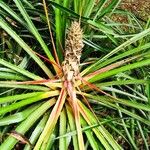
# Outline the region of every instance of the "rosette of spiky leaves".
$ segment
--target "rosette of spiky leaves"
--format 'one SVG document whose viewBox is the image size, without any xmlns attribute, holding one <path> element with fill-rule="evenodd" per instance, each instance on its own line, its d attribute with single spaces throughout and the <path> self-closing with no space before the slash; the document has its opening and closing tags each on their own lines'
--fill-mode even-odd
<svg viewBox="0 0 150 150">
<path fill-rule="evenodd" d="M 17 146 L 22 149 L 68 149 L 71 147 L 76 150 L 85 148 L 90 149 L 122 149 L 117 142 L 119 141 L 118 134 L 122 140 L 121 142 L 127 141 L 136 149 L 138 148 L 134 138 L 138 130 L 145 144 L 145 148 L 148 149 L 147 135 L 144 128 L 149 129 L 150 122 L 147 117 L 150 109 L 148 99 L 149 83 L 147 73 L 143 74 L 144 70 L 149 69 L 142 67 L 150 64 L 149 56 L 149 48 L 150 46 L 148 36 L 150 31 L 149 22 L 143 31 L 140 24 L 133 15 L 127 14 L 128 16 L 134 23 L 130 25 L 132 30 L 137 32 L 135 35 L 129 35 L 123 34 L 122 28 L 111 20 L 111 13 L 114 13 L 119 1 L 115 0 L 110 3 L 98 1 L 80 1 L 74 0 L 72 5 L 69 0 L 61 1 L 47 1 L 51 5 L 46 5 L 45 1 L 37 3 L 32 1 L 23 1 L 15 0 L 9 3 L 0 1 L 1 12 L 0 25 L 1 29 L 2 53 L 0 60 L 0 80 L 1 93 L 0 102 L 1 106 L 0 111 L 0 129 L 2 139 L 0 149 L 5 150 L 13 149 Z M 70 16 L 73 19 L 80 17 L 82 11 L 81 23 L 83 21 L 82 27 L 84 36 L 83 41 L 85 45 L 82 53 L 83 63 L 75 62 L 77 66 L 73 69 L 73 76 L 68 74 L 62 66 L 67 67 L 61 64 L 63 57 L 63 47 L 65 44 L 66 27 L 70 28 Z M 82 47 L 82 36 L 80 36 L 80 54 Z M 53 6 L 55 14 L 49 14 Z M 69 6 L 74 7 L 74 11 L 70 11 Z M 71 82 L 71 84 L 68 84 L 68 75 Z M 42 26 L 46 22 L 48 26 L 44 27 Z M 139 72 L 136 77 L 133 72 Z M 131 126 L 132 135 L 128 129 Z M 52 22 L 53 17 L 55 17 L 54 25 Z M 14 55 L 10 55 L 4 52 L 9 52 Z M 137 124 L 139 131 L 134 125 Z M 74 66 L 70 61 L 69 65 Z M 69 41 L 66 45 L 70 46 Z M 74 73 L 75 69 L 79 71 Z M 51 32 L 49 34 L 45 30 Z M 52 31 L 56 33 L 52 35 Z M 128 116 L 128 118 L 123 117 Z"/>
</svg>

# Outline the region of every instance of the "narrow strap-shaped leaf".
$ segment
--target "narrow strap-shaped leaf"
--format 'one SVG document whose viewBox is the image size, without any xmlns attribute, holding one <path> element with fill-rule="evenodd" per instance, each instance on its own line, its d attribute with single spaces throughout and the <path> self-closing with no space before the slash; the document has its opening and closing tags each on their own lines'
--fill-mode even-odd
<svg viewBox="0 0 150 150">
<path fill-rule="evenodd" d="M 122 85 L 135 84 L 146 84 L 150 83 L 150 81 L 148 80 L 143 80 L 133 79 L 131 80 L 124 80 L 116 81 L 104 82 L 96 84 L 96 85 L 100 87 L 103 86 L 107 86 L 118 85 Z"/>
<path fill-rule="evenodd" d="M 50 92 L 49 92 L 42 94 L 37 97 L 36 95 L 36 97 L 32 97 L 18 102 L 8 105 L 4 107 L 2 108 L 4 109 L 0 109 L 0 115 L 4 114 L 8 112 L 12 112 L 10 111 L 15 110 L 19 108 L 33 103 L 39 101 L 43 100 L 43 99 L 58 95 L 60 93 L 57 91 L 52 91 Z"/>
<path fill-rule="evenodd" d="M 101 125 L 102 126 L 100 126 L 97 128 L 93 128 L 93 130 L 95 133 L 97 137 L 100 141 L 101 143 L 102 141 L 103 146 L 107 149 L 121 150 L 121 148 L 118 143 L 114 140 L 110 133 Z M 88 108 L 86 108 L 84 104 L 79 101 L 80 110 L 82 115 L 83 115 L 83 117 L 89 125 L 90 125 L 94 124 L 98 122 L 97 120 L 92 113 L 93 112 L 90 112 Z"/>
<path fill-rule="evenodd" d="M 114 57 L 108 59 L 103 62 L 100 63 L 100 60 L 90 66 L 83 71 L 82 74 L 83 74 L 88 71 L 93 71 L 103 67 L 120 59 L 122 59 L 128 56 L 129 58 L 129 56 L 135 54 L 136 52 L 136 54 L 141 52 L 141 54 L 143 50 L 144 51 L 149 48 L 150 48 L 150 43 L 146 43 L 145 45 L 139 46 L 138 47 L 124 52 Z"/>
<path fill-rule="evenodd" d="M 16 73 L 4 72 L 0 72 L 0 79 L 11 80 L 18 80 L 23 81 L 21 80 L 26 80 L 27 78 L 21 75 L 15 74 Z"/>
<path fill-rule="evenodd" d="M 66 133 L 67 132 L 66 125 L 67 121 L 66 114 L 65 110 L 63 109 L 60 115 L 60 119 L 59 134 L 60 136 Z M 60 138 L 59 141 L 59 150 L 67 150 L 67 145 L 66 140 L 68 139 L 64 138 Z"/>
<path fill-rule="evenodd" d="M 150 126 L 150 121 L 145 119 L 144 118 L 139 116 L 139 115 L 136 114 L 131 112 L 132 111 L 128 111 L 128 110 L 116 105 L 117 104 L 114 104 L 106 100 L 104 100 L 98 96 L 95 96 L 90 94 L 86 94 L 87 97 L 92 98 L 91 101 L 96 102 L 99 104 L 103 105 L 107 107 L 111 107 L 113 109 L 119 110 L 123 113 L 136 119 L 140 121 L 149 126 Z"/>
<path fill-rule="evenodd" d="M 26 24 L 23 19 L 20 18 L 17 14 L 18 13 L 16 13 L 5 3 L 3 2 L 5 1 L 0 1 L 0 7 L 1 7 L 6 11 L 12 16 L 19 22 L 23 25 L 26 26 Z"/>
<path fill-rule="evenodd" d="M 32 105 L 32 106 L 26 109 L 21 112 L 15 113 L 15 114 L 4 117 L 1 119 L 0 120 L 0 126 L 8 125 L 20 122 L 28 117 L 29 113 L 30 114 L 40 106 L 42 104 L 35 104 L 37 105 Z"/>
<path fill-rule="evenodd" d="M 17 132 L 21 134 L 25 134 L 33 125 L 50 107 L 55 103 L 55 99 L 54 98 L 46 102 L 32 113 L 27 119 L 20 124 L 19 124 L 15 130 Z M 18 141 L 18 140 L 11 136 L 10 136 L 3 142 L 4 143 L 0 145 L 0 150 L 12 150 L 15 145 Z"/>
<path fill-rule="evenodd" d="M 67 114 L 70 127 L 71 132 L 72 131 L 76 131 L 75 120 L 74 122 L 73 112 L 72 112 L 70 107 L 67 105 L 66 106 Z M 72 135 L 73 144 L 74 150 L 79 150 L 78 142 L 77 135 Z"/>
<path fill-rule="evenodd" d="M 56 45 L 57 49 L 58 57 L 60 60 L 61 63 L 63 59 L 62 51 L 62 47 L 61 46 L 63 45 L 61 45 L 63 41 L 62 40 L 62 35 L 63 31 L 61 23 L 62 23 L 61 16 L 62 18 L 61 13 L 61 12 L 57 7 L 55 10 L 55 19 L 56 33 Z M 56 2 L 56 3 L 60 4 L 61 0 L 55 0 Z"/>
<path fill-rule="evenodd" d="M 93 149 L 94 150 L 99 150 L 99 147 L 97 141 L 96 141 L 94 137 L 93 139 L 93 134 L 91 130 L 86 130 L 85 133 L 88 139 L 90 144 Z M 81 123 L 84 129 L 85 126 L 86 128 L 88 124 L 86 122 L 82 117 L 81 119 Z"/>
<path fill-rule="evenodd" d="M 19 67 L 4 60 L 0 58 L 0 64 L 11 69 L 16 71 L 17 72 L 30 78 L 35 80 L 39 80 L 42 79 L 42 78 L 24 69 Z"/>
<path fill-rule="evenodd" d="M 46 113 L 42 119 L 37 125 L 31 135 L 29 139 L 32 144 L 36 144 L 35 143 L 40 135 L 42 131 L 43 130 L 45 125 L 48 118 L 48 113 Z M 26 145 L 24 149 L 25 150 L 31 150 L 32 148 L 31 149 L 30 145 Z"/>
<path fill-rule="evenodd" d="M 132 64 L 127 65 L 116 69 L 114 69 L 110 71 L 99 74 L 91 78 L 89 81 L 92 82 L 99 81 L 97 80 L 103 79 L 107 77 L 109 77 L 118 73 L 122 73 L 121 72 L 137 68 L 149 65 L 150 63 L 150 59 L 145 59 L 147 60 L 141 60 L 143 61 L 136 62 Z"/>
<path fill-rule="evenodd" d="M 37 39 L 41 45 L 46 54 L 51 61 L 54 61 L 54 59 L 46 44 L 40 35 L 38 31 L 33 23 L 30 18 L 22 4 L 20 0 L 14 0 L 15 3 L 20 11 L 22 15 L 26 21 L 30 29 L 30 30 Z"/>
<path fill-rule="evenodd" d="M 127 40 L 127 41 L 120 45 L 112 51 L 105 56 L 100 60 L 102 62 L 107 59 L 110 58 L 110 57 L 118 52 L 131 44 L 137 41 L 150 34 L 150 28 L 147 29 L 138 34 Z"/>
<path fill-rule="evenodd" d="M 16 101 L 29 98 L 31 97 L 35 97 L 39 95 L 44 94 L 44 92 L 31 92 L 33 93 L 28 93 L 22 94 L 24 93 L 15 95 L 2 97 L 0 99 L 0 104 L 5 103 Z"/>
<path fill-rule="evenodd" d="M 4 81 L 0 81 L 0 88 L 10 88 L 21 89 L 25 89 L 35 91 L 49 91 L 49 88 L 47 87 L 36 85 L 24 85 L 26 84 L 22 85 L 9 83 Z"/>
<path fill-rule="evenodd" d="M 48 0 L 53 6 L 59 9 L 64 12 L 65 12 L 74 17 L 79 18 L 81 17 L 83 19 L 88 20 L 88 18 L 84 17 L 81 16 L 70 9 L 69 9 L 58 4 L 53 1 L 49 0 Z"/>
<path fill-rule="evenodd" d="M 41 145 L 46 143 L 51 135 L 52 135 L 53 132 L 58 119 L 64 104 L 66 99 L 66 93 L 65 89 L 62 88 L 60 94 L 56 103 L 52 110 L 52 111 L 48 120 L 44 129 L 37 142 L 34 148 L 34 150 L 40 150 L 38 149 L 42 146 Z"/>
<path fill-rule="evenodd" d="M 85 3 L 85 5 L 81 7 L 84 7 L 81 9 L 85 8 L 83 14 L 83 16 L 88 17 L 91 15 L 92 11 L 93 7 L 94 9 L 95 1 L 91 0 L 87 1 L 87 0 L 83 3 Z M 82 13 L 82 12 L 81 11 L 81 13 Z"/>
<path fill-rule="evenodd" d="M 19 36 L 14 32 L 15 31 L 11 29 L 4 20 L 0 17 L 0 27 L 4 29 L 19 45 L 34 59 L 41 68 L 49 77 L 53 77 L 52 73 L 50 71 L 46 66 L 34 52 Z"/>
</svg>

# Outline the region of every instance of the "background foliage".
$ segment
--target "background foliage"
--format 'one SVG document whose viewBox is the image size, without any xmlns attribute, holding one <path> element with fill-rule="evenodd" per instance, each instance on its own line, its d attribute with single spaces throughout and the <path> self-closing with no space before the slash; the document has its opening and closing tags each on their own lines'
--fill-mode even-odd
<svg viewBox="0 0 150 150">
<path fill-rule="evenodd" d="M 43 150 L 50 149 L 82 149 L 111 149 L 149 149 L 150 141 L 150 83 L 149 79 L 150 49 L 150 20 L 147 15 L 136 13 L 131 9 L 130 4 L 124 5 L 125 1 L 117 0 L 101 0 L 97 1 L 89 0 L 54 0 L 40 1 L 22 0 L 24 1 L 15 0 L 11 1 L 7 0 L 4 1 L 0 0 L 0 34 L 1 38 L 0 51 L 0 139 L 1 144 L 0 150 L 22 149 L 27 150 L 34 148 Z M 65 39 L 72 21 L 81 21 L 81 27 L 83 30 L 83 37 L 84 46 L 81 58 L 80 71 L 80 78 L 76 82 L 77 96 L 78 100 L 77 105 L 80 115 L 80 121 L 78 122 L 74 114 L 72 106 L 69 102 L 62 80 L 63 75 L 61 65 L 64 59 Z M 83 135 L 77 134 L 80 127 Z M 83 136 L 84 144 L 78 140 Z"/>
</svg>

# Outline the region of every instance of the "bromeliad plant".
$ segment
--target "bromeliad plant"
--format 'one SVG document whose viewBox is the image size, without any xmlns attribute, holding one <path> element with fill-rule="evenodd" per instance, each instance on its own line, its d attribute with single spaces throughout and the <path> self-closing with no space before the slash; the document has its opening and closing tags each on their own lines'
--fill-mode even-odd
<svg viewBox="0 0 150 150">
<path fill-rule="evenodd" d="M 150 65 L 150 45 L 148 36 L 150 32 L 149 20 L 145 29 L 142 29 L 140 23 L 131 13 L 127 13 L 130 23 L 128 26 L 137 34 L 125 34 L 122 28 L 119 24 L 115 24 L 111 18 L 112 13 L 121 13 L 121 11 L 116 9 L 120 1 L 114 0 L 107 5 L 107 1 L 92 1 L 94 0 L 82 1 L 75 0 L 71 3 L 69 0 L 59 1 L 61 0 L 43 2 L 14 0 L 13 2 L 6 2 L 0 1 L 0 8 L 1 15 L 0 19 L 1 35 L 1 39 L 0 78 L 1 95 L 0 102 L 1 106 L 0 111 L 0 135 L 1 141 L 0 150 L 9 150 L 17 148 L 27 150 L 31 149 L 38 150 L 60 149 L 64 150 L 71 149 L 79 150 L 90 149 L 99 150 L 97 149 L 117 150 L 124 149 L 124 143 L 128 143 L 130 148 L 137 149 L 139 145 L 136 142 L 135 137 L 141 135 L 145 149 L 148 149 L 148 135 L 150 123 L 149 118 L 150 105 L 149 96 L 149 83 L 147 70 L 146 66 Z M 49 36 L 47 30 L 50 34 L 50 45 L 48 42 Z M 8 58 L 8 53 L 12 54 Z M 74 8 L 73 12 L 70 8 Z M 55 21 L 51 20 L 55 17 Z M 137 135 L 137 131 L 141 132 Z"/>
</svg>

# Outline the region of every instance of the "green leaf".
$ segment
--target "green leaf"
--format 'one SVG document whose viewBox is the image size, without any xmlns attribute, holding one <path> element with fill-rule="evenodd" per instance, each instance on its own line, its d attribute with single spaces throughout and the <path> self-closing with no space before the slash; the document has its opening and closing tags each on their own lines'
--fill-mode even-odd
<svg viewBox="0 0 150 150">
<path fill-rule="evenodd" d="M 94 82 L 99 80 L 104 79 L 107 77 L 109 77 L 116 74 L 129 70 L 141 67 L 146 66 L 150 64 L 150 59 L 145 59 L 147 60 L 144 60 L 131 64 L 125 66 L 115 69 L 114 69 L 110 71 L 106 72 L 96 75 L 89 80 L 90 82 Z"/>
<path fill-rule="evenodd" d="M 118 143 L 114 140 L 110 133 L 103 127 L 105 126 L 100 125 L 102 126 L 97 126 L 99 127 L 95 128 L 92 129 L 95 134 L 104 147 L 107 149 L 121 150 L 121 148 Z M 81 110 L 84 110 L 85 115 L 83 115 L 83 111 L 81 111 L 81 113 L 83 117 L 89 125 L 94 125 L 92 124 L 101 123 L 97 121 L 99 120 L 96 118 L 95 117 L 93 114 L 83 103 L 79 102 L 79 104 L 81 108 Z M 85 117 L 86 114 L 86 119 Z"/>
<path fill-rule="evenodd" d="M 98 69 L 103 67 L 116 61 L 120 59 L 122 59 L 126 57 L 128 57 L 134 54 L 139 54 L 141 52 L 142 54 L 142 51 L 145 51 L 150 48 L 150 43 L 146 43 L 145 45 L 139 46 L 136 48 L 128 50 L 124 52 L 113 57 L 108 59 L 103 62 L 100 61 L 102 60 L 100 60 L 93 64 L 91 66 L 84 70 L 84 72 L 87 71 L 91 71 L 98 70 Z"/>
<path fill-rule="evenodd" d="M 85 133 L 91 146 L 93 149 L 94 150 L 99 150 L 99 147 L 94 137 L 93 139 L 93 135 L 94 136 L 92 131 L 90 130 L 86 130 Z M 81 119 L 81 123 L 84 129 L 84 127 L 87 127 L 87 125 L 86 121 L 82 118 Z"/>
<path fill-rule="evenodd" d="M 52 92 L 48 92 L 41 94 L 39 94 L 37 98 L 37 96 L 35 97 L 28 98 L 24 100 L 22 100 L 13 104 L 11 104 L 7 106 L 3 107 L 3 109 L 0 109 L 0 115 L 5 114 L 3 113 L 12 112 L 10 111 L 15 110 L 19 108 L 30 104 L 35 102 L 40 101 L 46 98 L 50 98 L 49 97 L 58 95 L 60 93 L 57 91 L 50 91 Z"/>
<path fill-rule="evenodd" d="M 45 114 L 43 118 L 41 120 L 37 125 L 31 135 L 29 139 L 32 144 L 34 145 L 41 133 L 44 128 L 45 125 L 48 118 L 48 114 Z M 25 150 L 32 150 L 32 148 L 28 145 L 26 145 L 24 149 Z"/>
<path fill-rule="evenodd" d="M 104 99 L 101 97 L 88 94 L 86 94 L 84 95 L 90 98 L 92 98 L 91 101 L 96 102 L 98 104 L 103 105 L 107 107 L 111 107 L 112 109 L 119 110 L 123 113 L 132 117 L 144 123 L 145 124 L 150 126 L 150 121 L 144 118 L 143 118 L 136 114 L 131 112 L 132 111 L 128 111 L 128 110 L 116 105 L 117 104 L 113 104 L 105 99 L 105 96 Z"/>
<path fill-rule="evenodd" d="M 32 57 L 46 74 L 50 77 L 51 77 L 53 76 L 49 69 L 45 66 L 45 65 L 34 52 L 19 36 L 14 32 L 15 31 L 11 29 L 1 17 L 0 18 L 0 27 L 4 29 L 19 45 Z M 3 63 L 4 63 L 4 60 L 1 59 L 0 62 Z"/>
<path fill-rule="evenodd" d="M 17 13 L 13 11 L 14 10 L 10 8 L 9 5 L 8 5 L 2 1 L 0 1 L 0 7 L 1 7 L 6 11 L 19 22 L 24 26 L 26 26 L 26 24 L 22 18 L 20 18 L 20 17 Z"/>
<path fill-rule="evenodd" d="M 67 117 L 66 119 L 66 113 L 64 109 L 63 109 L 60 115 L 60 119 L 59 134 L 60 136 L 66 133 L 67 130 L 66 127 L 67 122 L 66 121 Z M 59 150 L 67 150 L 67 145 L 66 140 L 68 139 L 64 138 L 60 138 L 59 141 Z"/>
<path fill-rule="evenodd" d="M 56 102 L 54 101 L 56 100 L 52 99 L 48 101 L 43 104 L 37 109 L 25 120 L 20 124 L 19 124 L 15 130 L 17 132 L 21 134 L 25 134 L 33 125 L 50 107 Z M 11 136 L 8 136 L 2 144 L 1 143 L 0 150 L 12 150 L 12 147 L 13 149 L 15 145 L 18 141 L 18 140 Z"/>
<path fill-rule="evenodd" d="M 75 121 L 73 117 L 73 113 L 72 115 L 73 112 L 72 112 L 70 107 L 67 105 L 66 106 L 67 114 L 70 127 L 70 131 L 75 131 L 76 130 Z M 77 135 L 73 135 L 72 137 L 74 150 L 79 150 L 78 142 Z"/>
<path fill-rule="evenodd" d="M 28 27 L 33 34 L 39 42 L 41 45 L 46 54 L 51 61 L 54 61 L 54 59 L 52 55 L 44 41 L 41 37 L 38 31 L 33 23 L 30 18 L 28 14 L 22 4 L 20 0 L 14 0 L 14 1 L 16 5 L 20 11 L 22 15 L 26 21 L 28 25 Z"/>
<path fill-rule="evenodd" d="M 19 100 L 26 99 L 32 97 L 38 97 L 40 95 L 44 94 L 44 92 L 31 92 L 33 93 L 28 93 L 22 94 L 24 93 L 21 94 L 9 96 L 5 96 L 0 98 L 0 104 L 4 103 L 13 102 L 13 101 L 17 102 Z"/>
<path fill-rule="evenodd" d="M 91 20 L 86 21 L 91 25 L 95 27 L 98 27 L 96 28 L 104 33 L 115 35 L 114 31 L 110 28 L 105 26 L 104 24 L 100 22 L 96 22 Z"/>
<path fill-rule="evenodd" d="M 62 47 L 61 43 L 65 42 L 65 40 L 62 40 L 62 34 L 64 29 L 62 29 L 63 25 L 62 27 L 62 22 L 61 17 L 62 19 L 61 11 L 57 8 L 55 8 L 55 24 L 56 28 L 55 26 L 56 30 L 56 44 L 58 57 L 62 63 L 63 57 L 62 51 Z M 56 0 L 56 3 L 60 4 L 61 1 L 60 0 Z"/>
<path fill-rule="evenodd" d="M 6 81 L 0 81 L 0 88 L 11 88 L 20 89 L 24 89 L 36 91 L 49 91 L 49 88 L 47 87 L 35 85 L 28 85 L 22 84 L 24 85 L 19 84 L 21 85 L 17 84 L 16 84 L 12 82 L 13 83 Z"/>
<path fill-rule="evenodd" d="M 26 80 L 27 78 L 23 76 L 17 74 L 6 72 L 0 72 L 0 79 L 11 80 L 21 80 L 19 81 L 23 80 Z"/>
<path fill-rule="evenodd" d="M 19 73 L 28 77 L 32 79 L 37 80 L 44 79 L 40 77 L 22 68 L 8 62 L 2 59 L 0 59 L 0 64 L 13 70 Z"/>
<path fill-rule="evenodd" d="M 29 106 L 31 107 L 27 108 L 21 112 L 18 112 L 12 115 L 4 117 L 1 119 L 0 120 L 0 126 L 3 126 L 12 124 L 20 122 L 27 118 L 30 114 L 38 108 L 41 104 L 36 104 L 38 105 Z"/>
</svg>

